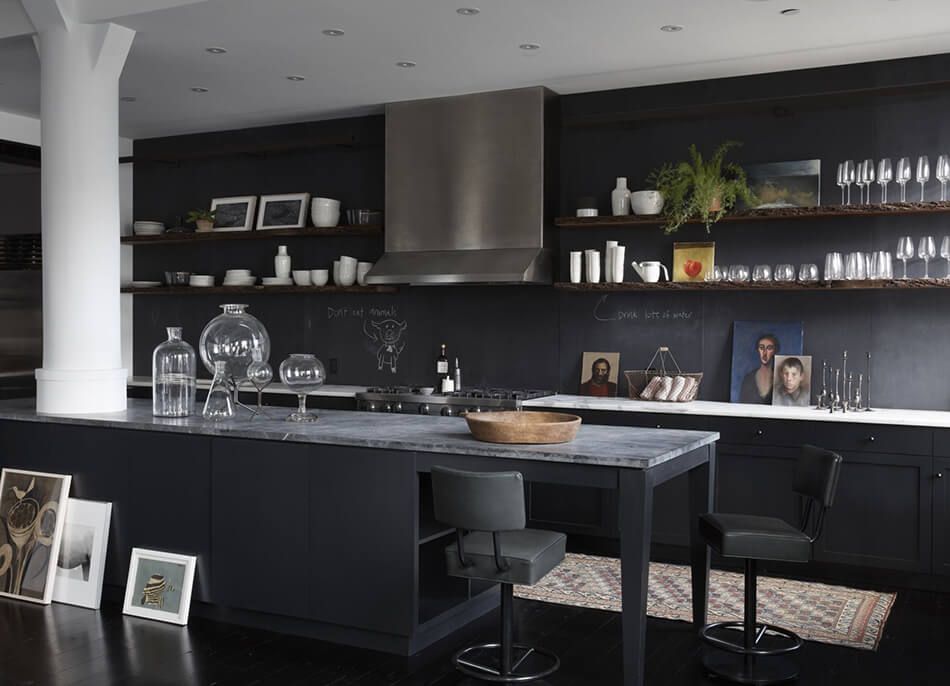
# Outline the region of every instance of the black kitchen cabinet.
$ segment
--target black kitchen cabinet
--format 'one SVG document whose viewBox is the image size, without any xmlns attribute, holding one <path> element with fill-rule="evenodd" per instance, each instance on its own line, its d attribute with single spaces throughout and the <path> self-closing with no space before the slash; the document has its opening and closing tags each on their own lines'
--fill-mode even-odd
<svg viewBox="0 0 950 686">
<path fill-rule="evenodd" d="M 933 542 L 934 560 L 933 569 L 935 574 L 950 575 L 950 458 L 940 458 L 934 459 L 934 467 L 931 479 L 933 484 Z"/>
</svg>

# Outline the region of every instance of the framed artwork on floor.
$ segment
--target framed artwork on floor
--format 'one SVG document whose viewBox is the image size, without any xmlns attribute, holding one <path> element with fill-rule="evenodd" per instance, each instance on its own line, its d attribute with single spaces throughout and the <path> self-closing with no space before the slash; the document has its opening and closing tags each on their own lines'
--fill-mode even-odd
<svg viewBox="0 0 950 686">
<path fill-rule="evenodd" d="M 76 605 L 92 609 L 99 609 L 100 605 L 112 507 L 112 503 L 69 498 L 67 507 L 63 537 L 58 558 L 53 596 L 54 602 Z"/>
<path fill-rule="evenodd" d="M 212 200 L 211 208 L 215 213 L 213 231 L 249 231 L 253 229 L 254 225 L 257 196 L 236 196 L 224 198 L 216 198 Z"/>
<path fill-rule="evenodd" d="M 765 404 L 772 404 L 775 355 L 801 355 L 803 351 L 803 325 L 801 321 L 736 321 L 733 325 L 733 336 L 730 402 Z"/>
<path fill-rule="evenodd" d="M 197 557 L 133 547 L 123 609 L 124 614 L 182 625 L 187 625 Z"/>
<path fill-rule="evenodd" d="M 581 379 L 579 395 L 599 397 L 616 397 L 618 389 L 619 366 L 620 352 L 584 352 L 582 357 L 581 370 Z"/>
<path fill-rule="evenodd" d="M 71 476 L 4 468 L 0 474 L 0 562 L 0 595 L 45 604 L 51 603 L 56 567 L 63 531 Z"/>
<path fill-rule="evenodd" d="M 261 196 L 256 230 L 296 228 L 305 228 L 310 204 L 310 193 L 293 193 L 292 194 L 272 195 Z"/>
</svg>

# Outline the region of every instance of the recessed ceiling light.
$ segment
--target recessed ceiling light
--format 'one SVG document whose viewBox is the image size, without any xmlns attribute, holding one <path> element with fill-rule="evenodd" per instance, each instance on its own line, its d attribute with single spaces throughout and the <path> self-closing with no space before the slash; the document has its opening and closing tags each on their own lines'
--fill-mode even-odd
<svg viewBox="0 0 950 686">
<path fill-rule="evenodd" d="M 669 24 L 671 25 L 664 25 L 660 27 L 661 31 L 670 33 L 682 31 L 684 27 L 681 25 L 675 25 Z"/>
<path fill-rule="evenodd" d="M 784 16 L 790 16 L 800 14 L 801 10 L 797 8 L 789 8 L 781 11 L 780 14 Z"/>
<path fill-rule="evenodd" d="M 306 80 L 306 77 L 299 75 L 288 75 L 285 79 L 292 81 L 302 81 Z"/>
<path fill-rule="evenodd" d="M 476 15 L 480 13 L 480 9 L 471 7 L 463 7 L 457 9 L 456 12 L 461 15 L 466 16 L 472 16 Z"/>
<path fill-rule="evenodd" d="M 394 64 L 398 67 L 405 68 L 412 68 L 417 66 L 416 62 L 406 60 L 404 61 L 398 61 Z"/>
<path fill-rule="evenodd" d="M 331 28 L 333 29 L 326 29 L 321 32 L 325 35 L 335 37 L 342 36 L 346 33 L 341 29 Z"/>
<path fill-rule="evenodd" d="M 204 87 L 199 87 L 195 86 L 197 87 L 191 87 L 190 90 L 196 93 L 205 93 L 209 92 L 209 89 Z"/>
<path fill-rule="evenodd" d="M 220 47 L 209 47 L 204 49 L 205 51 L 212 54 L 224 54 L 228 52 L 226 48 Z"/>
<path fill-rule="evenodd" d="M 540 49 L 542 45 L 535 43 L 524 43 L 519 45 L 519 48 L 526 51 L 535 51 Z"/>
<path fill-rule="evenodd" d="M 121 102 L 127 102 L 131 103 L 136 101 L 136 97 L 130 96 L 123 96 L 119 98 Z"/>
</svg>

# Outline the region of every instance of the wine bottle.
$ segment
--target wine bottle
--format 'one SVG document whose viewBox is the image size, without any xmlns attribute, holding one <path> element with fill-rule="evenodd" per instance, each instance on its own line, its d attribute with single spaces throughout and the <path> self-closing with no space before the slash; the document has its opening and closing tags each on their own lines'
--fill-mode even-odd
<svg viewBox="0 0 950 686">
<path fill-rule="evenodd" d="M 446 344 L 441 344 L 441 352 L 436 361 L 437 374 L 441 385 L 441 380 L 449 375 L 449 362 L 446 353 Z"/>
</svg>

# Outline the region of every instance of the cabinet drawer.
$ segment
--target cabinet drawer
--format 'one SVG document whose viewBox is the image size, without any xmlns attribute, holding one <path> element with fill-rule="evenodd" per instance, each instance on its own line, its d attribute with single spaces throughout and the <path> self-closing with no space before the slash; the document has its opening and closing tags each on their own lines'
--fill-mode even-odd
<svg viewBox="0 0 950 686">
<path fill-rule="evenodd" d="M 797 446 L 808 443 L 843 452 L 859 451 L 877 453 L 920 455 L 930 455 L 933 440 L 932 430 L 924 428 L 851 424 L 843 423 L 770 420 L 730 420 L 719 429 L 722 435 L 722 442 L 743 445 Z"/>
</svg>

